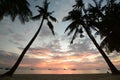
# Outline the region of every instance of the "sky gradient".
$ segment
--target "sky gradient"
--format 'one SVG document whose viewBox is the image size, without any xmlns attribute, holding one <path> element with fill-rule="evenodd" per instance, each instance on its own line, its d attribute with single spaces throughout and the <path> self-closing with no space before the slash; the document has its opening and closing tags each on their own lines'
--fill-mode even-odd
<svg viewBox="0 0 120 80">
<path fill-rule="evenodd" d="M 71 9 L 72 11 L 72 5 L 74 4 L 74 0 L 50 0 L 49 11 L 54 11 L 56 12 L 52 14 L 57 18 L 58 22 L 57 23 L 53 23 L 55 28 L 54 29 L 56 34 L 54 37 L 52 34 L 48 27 L 47 28 L 46 21 L 44 24 L 37 38 L 32 45 L 24 57 L 24 58 L 21 63 L 19 68 L 35 68 L 46 69 L 50 68 L 55 69 L 64 69 L 62 68 L 69 69 L 73 68 L 80 69 L 96 69 L 100 68 L 101 69 L 103 68 L 108 69 L 108 67 L 104 60 L 93 44 L 90 40 L 87 35 L 84 38 L 80 39 L 79 37 L 75 40 L 73 44 L 70 45 L 70 43 L 71 37 L 67 37 L 67 35 L 68 34 L 64 33 L 65 28 L 69 25 L 70 22 L 62 22 L 63 16 L 64 18 Z M 16 17 L 16 19 L 13 23 L 10 19 L 10 17 L 3 17 L 5 18 L 1 21 L 0 22 L 0 67 L 11 67 L 15 62 L 18 57 L 24 48 L 33 36 L 37 30 L 39 26 L 41 21 L 30 21 L 24 24 L 21 24 L 19 20 Z M 108 55 L 111 60 L 115 66 L 119 69 L 120 69 L 120 54 L 119 54 L 115 52 Z M 37 4 L 42 6 L 42 4 L 43 0 L 27 0 L 29 1 L 31 5 L 30 7 L 34 13 L 32 14 L 34 15 L 38 15 L 37 10 L 34 6 Z M 84 1 L 87 2 L 87 0 Z"/>
</svg>

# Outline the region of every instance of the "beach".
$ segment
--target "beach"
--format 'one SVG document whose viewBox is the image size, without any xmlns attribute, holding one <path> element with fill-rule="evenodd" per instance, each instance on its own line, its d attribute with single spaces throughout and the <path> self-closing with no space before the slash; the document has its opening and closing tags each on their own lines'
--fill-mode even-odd
<svg viewBox="0 0 120 80">
<path fill-rule="evenodd" d="M 6 77 L 8 78 L 0 79 L 3 80 L 120 80 L 120 75 L 116 75 L 106 74 L 15 74 L 12 78 Z"/>
</svg>

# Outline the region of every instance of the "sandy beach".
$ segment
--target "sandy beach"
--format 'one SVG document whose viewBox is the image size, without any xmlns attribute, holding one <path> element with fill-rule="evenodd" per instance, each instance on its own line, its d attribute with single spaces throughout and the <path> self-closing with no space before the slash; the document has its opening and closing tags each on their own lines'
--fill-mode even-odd
<svg viewBox="0 0 120 80">
<path fill-rule="evenodd" d="M 0 80 L 120 80 L 120 75 L 116 75 L 104 74 L 17 74 L 15 75 L 11 78 L 6 78 Z"/>
</svg>

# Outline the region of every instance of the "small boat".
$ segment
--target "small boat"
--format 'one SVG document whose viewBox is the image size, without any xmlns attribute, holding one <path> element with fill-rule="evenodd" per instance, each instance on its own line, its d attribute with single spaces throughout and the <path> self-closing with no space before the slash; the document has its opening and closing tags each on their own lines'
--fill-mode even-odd
<svg viewBox="0 0 120 80">
<path fill-rule="evenodd" d="M 49 69 L 47 70 L 51 70 L 53 69 Z"/>
<path fill-rule="evenodd" d="M 97 69 L 95 70 L 99 70 L 101 69 Z"/>
<path fill-rule="evenodd" d="M 10 70 L 10 68 L 5 68 L 5 70 Z"/>
<path fill-rule="evenodd" d="M 74 68 L 72 69 L 70 70 L 77 70 Z"/>
<path fill-rule="evenodd" d="M 30 70 L 34 70 L 32 67 Z"/>
</svg>

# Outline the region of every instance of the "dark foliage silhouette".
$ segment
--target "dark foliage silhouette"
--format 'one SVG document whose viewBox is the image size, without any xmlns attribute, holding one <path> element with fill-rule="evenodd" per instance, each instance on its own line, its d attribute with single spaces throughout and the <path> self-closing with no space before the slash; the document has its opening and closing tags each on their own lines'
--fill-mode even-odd
<svg viewBox="0 0 120 80">
<path fill-rule="evenodd" d="M 46 0 L 44 2 L 44 6 L 43 7 L 37 6 L 36 7 L 40 9 L 38 10 L 40 14 L 36 16 L 35 16 L 31 19 L 35 20 L 39 20 L 41 18 L 42 19 L 41 22 L 40 26 L 35 34 L 28 44 L 24 49 L 23 51 L 14 65 L 9 71 L 2 75 L 0 76 L 3 77 L 8 76 L 12 77 L 12 76 L 18 67 L 23 58 L 25 54 L 32 44 L 36 38 L 40 31 L 44 21 L 45 20 L 49 21 L 47 23 L 49 27 L 53 34 L 54 35 L 55 35 L 54 30 L 54 28 L 52 24 L 49 19 L 50 19 L 55 22 L 57 21 L 56 18 L 55 18 L 52 16 L 51 16 L 53 12 L 48 12 L 48 8 L 49 2 Z"/>
<path fill-rule="evenodd" d="M 119 32 L 120 28 L 120 21 L 119 23 L 120 19 L 120 3 L 118 2 L 115 1 L 117 0 L 110 0 L 109 3 L 108 1 L 106 6 L 105 4 L 105 9 L 102 11 L 101 9 L 101 14 L 104 16 L 101 16 L 97 17 L 102 19 L 98 21 L 99 22 L 94 21 L 95 24 L 100 24 L 95 26 L 99 29 L 99 30 L 98 34 L 100 34 L 102 39 L 103 37 L 104 39 L 101 44 L 100 46 L 103 48 L 105 48 L 107 53 L 110 53 L 114 51 L 120 52 L 120 44 L 119 46 L 120 42 L 120 30 Z"/>
<path fill-rule="evenodd" d="M 23 23 L 27 22 L 25 21 L 29 21 L 29 20 L 32 15 L 32 13 L 30 9 L 29 8 L 30 5 L 29 4 L 27 1 L 28 0 L 0 0 L 0 20 L 2 20 L 4 16 L 10 16 L 12 21 L 14 21 L 17 16 L 18 16 L 20 21 Z"/>
<path fill-rule="evenodd" d="M 99 46 L 94 37 L 92 34 L 92 30 L 96 31 L 97 33 L 101 31 L 101 33 L 105 34 L 97 27 L 100 27 L 99 23 L 102 17 L 103 18 L 104 18 L 104 14 L 102 12 L 105 8 L 106 10 L 106 5 L 102 7 L 101 6 L 101 5 L 103 1 L 104 0 L 101 0 L 98 2 L 95 0 L 92 1 L 95 3 L 95 6 L 91 5 L 93 4 L 89 4 L 89 8 L 87 10 L 85 7 L 85 5 L 84 5 L 82 0 L 76 0 L 76 5 L 73 6 L 73 10 L 69 12 L 68 16 L 64 17 L 63 20 L 64 21 L 72 20 L 73 22 L 66 28 L 65 33 L 69 28 L 68 36 L 72 34 L 73 34 L 73 39 L 72 37 L 71 43 L 73 43 L 74 39 L 78 36 L 76 35 L 80 35 L 81 38 L 85 36 L 83 34 L 85 30 L 87 34 L 92 41 L 103 57 L 108 65 L 113 75 L 114 74 L 120 74 L 120 73 L 117 69 L 112 63 L 105 53 L 100 46 Z M 106 28 L 102 28 L 103 30 Z M 101 36 L 103 36 L 102 34 Z"/>
</svg>

